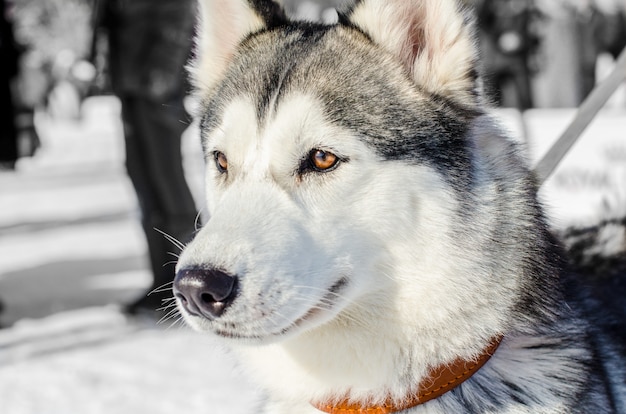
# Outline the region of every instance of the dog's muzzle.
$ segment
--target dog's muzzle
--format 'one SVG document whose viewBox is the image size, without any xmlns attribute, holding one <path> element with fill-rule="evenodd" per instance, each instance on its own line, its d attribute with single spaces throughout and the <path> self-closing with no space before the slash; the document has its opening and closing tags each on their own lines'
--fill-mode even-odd
<svg viewBox="0 0 626 414">
<path fill-rule="evenodd" d="M 174 296 L 179 300 L 180 304 L 190 315 L 203 317 L 209 319 L 219 318 L 234 300 L 237 295 L 238 280 L 237 276 L 231 275 L 216 269 L 208 269 L 193 267 L 180 269 L 175 278 L 173 288 Z"/>
</svg>

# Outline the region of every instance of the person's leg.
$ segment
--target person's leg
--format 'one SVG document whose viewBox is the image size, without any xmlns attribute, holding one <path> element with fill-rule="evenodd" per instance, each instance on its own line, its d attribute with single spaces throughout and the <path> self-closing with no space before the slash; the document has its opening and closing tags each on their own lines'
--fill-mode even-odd
<svg viewBox="0 0 626 414">
<path fill-rule="evenodd" d="M 0 168 L 13 169 L 16 161 L 18 157 L 16 129 L 15 130 L 14 107 L 10 87 L 11 78 L 4 70 L 0 70 L 0 100 L 2 103 L 3 113 L 0 122 Z"/>
<path fill-rule="evenodd" d="M 130 306 L 151 308 L 160 306 L 162 300 L 171 297 L 169 288 L 174 276 L 175 255 L 179 253 L 179 248 L 162 234 L 162 232 L 182 242 L 187 242 L 193 233 L 196 214 L 195 204 L 184 176 L 181 153 L 181 136 L 186 127 L 184 110 L 182 108 L 182 99 L 163 104 L 140 98 L 125 98 L 123 102 L 123 115 L 125 128 L 127 165 L 128 172 L 137 193 L 142 215 L 142 223 L 148 244 L 150 262 L 154 277 L 150 290 L 164 287 L 166 291 L 151 294 Z"/>
</svg>

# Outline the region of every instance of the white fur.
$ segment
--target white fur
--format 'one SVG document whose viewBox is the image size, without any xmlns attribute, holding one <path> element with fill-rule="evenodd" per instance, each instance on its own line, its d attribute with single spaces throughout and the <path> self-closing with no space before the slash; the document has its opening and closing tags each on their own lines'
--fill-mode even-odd
<svg viewBox="0 0 626 414">
<path fill-rule="evenodd" d="M 199 32 L 203 34 L 196 39 L 196 52 L 198 57 L 188 69 L 197 92 L 201 95 L 206 93 L 222 74 L 231 58 L 240 40 L 247 34 L 262 28 L 264 24 L 260 17 L 249 8 L 246 0 L 231 0 L 227 1 L 199 1 Z"/>
<path fill-rule="evenodd" d="M 389 394 L 401 398 L 423 378 L 429 367 L 461 357 L 475 357 L 489 339 L 504 328 L 502 319 L 516 283 L 516 277 L 495 287 L 488 263 L 480 263 L 481 252 L 467 247 L 466 256 L 457 252 L 455 261 L 448 260 L 449 247 L 458 243 L 450 238 L 456 201 L 437 174 L 427 168 L 380 160 L 356 138 L 325 120 L 320 106 L 311 96 L 295 95 L 287 98 L 266 125 L 257 125 L 253 103 L 242 99 L 229 104 L 222 123 L 208 139 L 208 151 L 219 150 L 228 156 L 229 168 L 227 179 L 209 164 L 207 176 L 207 201 L 211 219 L 181 255 L 178 268 L 203 264 L 224 269 L 241 277 L 240 296 L 215 325 L 189 315 L 185 319 L 197 329 L 211 331 L 231 323 L 240 335 L 261 337 L 253 340 L 233 341 L 233 346 L 245 360 L 244 366 L 284 405 L 286 401 L 306 402 L 351 392 L 352 397 L 373 397 L 382 400 Z M 325 176 L 296 177 L 293 172 L 311 148 L 323 148 L 351 159 Z M 527 377 L 528 386 L 533 385 L 533 374 L 541 371 L 531 360 L 506 360 L 507 344 L 493 367 L 508 378 Z M 344 276 L 350 279 L 350 288 L 328 302 L 323 299 L 329 286 Z M 319 308 L 319 312 L 285 334 L 279 334 L 310 311 Z M 296 412 L 293 404 L 280 411 L 277 405 L 268 413 Z M 487 224 L 492 213 L 486 205 L 482 219 Z M 471 234 L 477 247 L 482 245 L 481 234 Z M 526 370 L 509 370 L 507 366 L 523 365 Z"/>
</svg>

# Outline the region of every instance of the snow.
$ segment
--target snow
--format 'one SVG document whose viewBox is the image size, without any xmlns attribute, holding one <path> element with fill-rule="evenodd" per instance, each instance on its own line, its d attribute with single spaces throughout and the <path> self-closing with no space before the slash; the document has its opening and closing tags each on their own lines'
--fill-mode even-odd
<svg viewBox="0 0 626 414">
<path fill-rule="evenodd" d="M 7 414 L 123 414 L 220 413 L 227 414 L 250 413 L 260 400 L 261 394 L 241 376 L 229 354 L 208 338 L 182 328 L 163 329 L 145 328 L 125 319 L 115 308 L 97 308 L 59 314 L 43 320 L 20 323 L 0 336 L 2 355 L 0 366 L 0 412 Z"/>
</svg>

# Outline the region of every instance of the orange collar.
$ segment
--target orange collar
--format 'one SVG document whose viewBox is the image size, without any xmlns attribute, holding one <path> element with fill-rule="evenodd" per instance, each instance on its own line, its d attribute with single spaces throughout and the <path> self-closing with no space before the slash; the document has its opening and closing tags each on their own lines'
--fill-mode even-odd
<svg viewBox="0 0 626 414">
<path fill-rule="evenodd" d="M 437 398 L 456 387 L 476 373 L 493 355 L 502 341 L 502 336 L 497 336 L 477 359 L 468 361 L 460 358 L 449 364 L 439 366 L 430 370 L 428 377 L 421 382 L 416 393 L 407 397 L 405 401 L 398 403 L 389 398 L 382 405 L 369 407 L 351 403 L 346 399 L 336 404 L 326 403 L 311 403 L 315 408 L 330 414 L 391 414 L 411 408 Z"/>
</svg>

